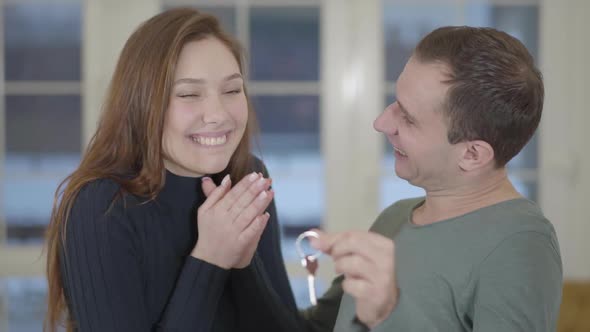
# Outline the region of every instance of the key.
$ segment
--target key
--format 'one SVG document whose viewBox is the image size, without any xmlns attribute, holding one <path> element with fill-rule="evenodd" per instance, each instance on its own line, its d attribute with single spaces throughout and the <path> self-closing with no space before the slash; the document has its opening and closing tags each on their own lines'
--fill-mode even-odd
<svg viewBox="0 0 590 332">
<path fill-rule="evenodd" d="M 302 240 L 308 237 L 313 237 L 318 238 L 318 234 L 313 231 L 308 231 L 303 233 L 297 238 L 296 243 L 296 249 L 298 253 L 301 258 L 301 263 L 303 267 L 307 269 L 308 275 L 308 286 L 310 301 L 311 305 L 316 305 L 317 303 L 315 284 L 315 277 L 318 266 L 318 262 L 317 258 L 322 254 L 319 251 L 312 255 L 306 254 L 301 246 Z"/>
<path fill-rule="evenodd" d="M 301 261 L 303 266 L 307 269 L 308 273 L 308 278 L 307 276 L 310 302 L 312 305 L 316 305 L 317 301 L 315 285 L 315 274 L 317 270 L 318 266 L 318 262 L 315 256 L 308 255 Z"/>
</svg>

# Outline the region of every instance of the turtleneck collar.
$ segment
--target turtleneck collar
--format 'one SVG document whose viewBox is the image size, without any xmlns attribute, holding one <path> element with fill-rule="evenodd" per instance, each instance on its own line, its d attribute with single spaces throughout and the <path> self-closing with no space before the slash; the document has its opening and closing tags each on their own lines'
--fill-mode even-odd
<svg viewBox="0 0 590 332">
<path fill-rule="evenodd" d="M 193 206 L 201 200 L 204 196 L 201 185 L 202 177 L 190 177 L 177 175 L 167 170 L 165 171 L 165 183 L 157 199 L 169 205 L 180 208 Z"/>
</svg>

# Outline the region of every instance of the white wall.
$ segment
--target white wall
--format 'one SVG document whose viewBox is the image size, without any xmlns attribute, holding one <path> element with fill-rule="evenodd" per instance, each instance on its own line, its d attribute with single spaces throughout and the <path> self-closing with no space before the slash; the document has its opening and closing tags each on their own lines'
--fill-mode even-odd
<svg viewBox="0 0 590 332">
<path fill-rule="evenodd" d="M 95 131 L 105 93 L 119 55 L 125 42 L 140 23 L 160 12 L 160 0 L 103 0 L 97 1 L 89 0 L 85 2 L 83 22 L 82 54 L 83 58 L 83 70 L 82 74 L 83 86 L 83 103 L 82 114 L 83 132 L 82 148 L 84 148 Z"/>
<path fill-rule="evenodd" d="M 541 127 L 539 164 L 540 172 L 540 184 L 539 201 L 546 215 L 554 224 L 559 238 L 564 266 L 564 274 L 566 279 L 590 279 L 590 240 L 590 150 L 588 146 L 590 139 L 590 112 L 588 108 L 590 104 L 590 40 L 586 32 L 590 29 L 590 2 L 585 0 L 558 1 L 552 0 L 541 1 L 540 37 L 541 70 L 544 74 L 546 97 Z"/>
</svg>

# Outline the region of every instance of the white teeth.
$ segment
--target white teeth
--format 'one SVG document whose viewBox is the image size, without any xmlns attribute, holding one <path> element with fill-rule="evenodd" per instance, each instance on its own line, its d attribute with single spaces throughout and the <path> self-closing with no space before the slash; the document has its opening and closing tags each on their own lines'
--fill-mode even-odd
<svg viewBox="0 0 590 332">
<path fill-rule="evenodd" d="M 394 148 L 395 152 L 396 151 L 401 155 L 405 157 L 407 157 L 407 154 L 395 147 Z"/>
<path fill-rule="evenodd" d="M 226 144 L 225 143 L 228 137 L 225 135 L 218 137 L 209 137 L 195 136 L 191 136 L 192 141 L 202 145 L 209 146 L 214 146 Z"/>
</svg>

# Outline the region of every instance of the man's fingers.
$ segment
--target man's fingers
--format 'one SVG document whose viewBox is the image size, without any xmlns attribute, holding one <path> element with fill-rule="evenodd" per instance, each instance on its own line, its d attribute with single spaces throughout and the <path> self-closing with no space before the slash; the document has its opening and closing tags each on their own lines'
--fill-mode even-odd
<svg viewBox="0 0 590 332">
<path fill-rule="evenodd" d="M 365 298 L 369 294 L 371 294 L 370 291 L 371 284 L 365 279 L 360 279 L 349 277 L 345 277 L 342 283 L 342 287 L 344 291 L 352 296 L 357 299 L 361 299 Z"/>
<path fill-rule="evenodd" d="M 337 274 L 344 274 L 347 278 L 351 277 L 357 279 L 368 279 L 372 277 L 377 271 L 375 271 L 379 268 L 375 266 L 374 263 L 366 259 L 362 256 L 356 255 L 350 255 L 344 256 L 338 259 L 334 260 L 334 267 Z"/>
<path fill-rule="evenodd" d="M 354 254 L 363 256 L 372 261 L 378 261 L 378 257 L 384 254 L 389 254 L 389 251 L 393 251 L 393 241 L 386 237 L 376 233 L 368 232 L 344 232 L 342 236 L 336 239 L 332 245 L 330 254 L 334 259 L 338 259 L 339 257 Z"/>
<path fill-rule="evenodd" d="M 325 253 L 331 255 L 332 248 L 335 243 L 339 242 L 340 238 L 344 236 L 344 233 L 327 233 L 317 229 L 310 230 L 316 232 L 319 236 L 319 238 L 310 237 L 310 243 L 312 247 Z"/>
</svg>

